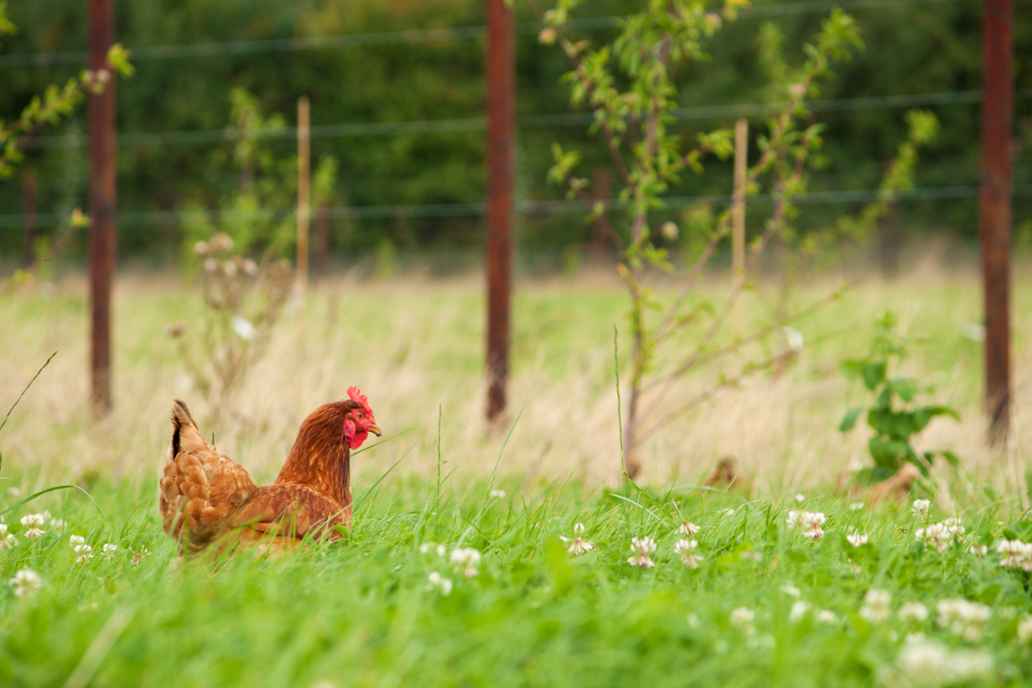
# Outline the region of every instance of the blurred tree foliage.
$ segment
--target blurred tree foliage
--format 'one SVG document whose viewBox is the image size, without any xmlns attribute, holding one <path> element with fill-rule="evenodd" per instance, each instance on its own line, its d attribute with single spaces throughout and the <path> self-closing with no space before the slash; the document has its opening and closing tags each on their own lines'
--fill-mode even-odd
<svg viewBox="0 0 1032 688">
<path fill-rule="evenodd" d="M 165 258 L 177 255 L 188 230 L 181 213 L 190 207 L 221 208 L 242 184 L 233 151 L 240 142 L 219 132 L 233 123 L 232 88 L 252 93 L 265 116 L 281 115 L 287 128 L 261 138 L 263 152 L 287 160 L 294 155 L 296 98 L 306 93 L 312 100 L 313 157 L 336 160 L 334 170 L 324 169 L 318 204 L 329 208 L 329 246 L 339 258 L 383 252 L 385 243 L 398 251 L 481 246 L 483 221 L 476 211 L 485 194 L 483 36 L 483 0 L 303 0 L 294 4 L 262 0 L 119 3 L 117 38 L 135 52 L 136 77 L 119 89 L 119 130 L 124 139 L 119 148 L 120 255 Z M 778 97 L 766 88 L 779 66 L 767 56 L 782 52 L 791 60 L 833 7 L 841 3 L 856 17 L 868 48 L 863 58 L 845 68 L 821 96 L 828 100 L 873 98 L 902 94 L 960 93 L 959 102 L 919 105 L 936 113 L 942 126 L 936 145 L 925 154 L 915 176 L 918 187 L 977 185 L 979 104 L 969 94 L 980 87 L 981 3 L 976 0 L 901 0 L 893 3 L 756 0 L 752 12 L 722 32 L 708 64 L 692 66 L 683 78 L 699 85 L 682 94 L 683 108 L 772 103 Z M 525 202 L 556 198 L 546 179 L 555 140 L 577 144 L 596 173 L 584 199 L 605 193 L 608 159 L 574 115 L 561 77 L 567 68 L 561 53 L 538 44 L 541 6 L 518 1 L 518 198 Z M 81 54 L 86 50 L 86 4 L 44 0 L 16 3 L 8 12 L 20 32 L 0 42 L 1 112 L 21 111 L 41 86 L 80 72 L 82 64 L 72 59 L 46 65 L 13 58 L 30 53 Z M 813 190 L 875 189 L 906 127 L 904 106 L 862 101 L 829 106 L 826 167 L 813 183 Z M 24 166 L 37 177 L 41 230 L 85 201 L 86 187 L 85 120 L 80 114 L 27 149 Z M 580 207 L 561 214 L 522 213 L 519 238 L 526 254 L 568 255 L 569 247 L 605 243 Z M 893 217 L 909 231 L 949 229 L 973 237 L 977 215 L 976 200 L 966 199 L 907 200 Z M 14 178 L 0 184 L 0 256 L 16 256 L 22 244 L 22 188 Z M 626 14 L 639 4 L 631 0 L 591 0 L 579 15 L 601 37 L 616 32 L 612 24 L 591 19 Z M 673 195 L 726 194 L 730 188 L 730 165 L 725 170 L 685 179 Z M 734 115 L 717 109 L 684 119 L 676 125 L 700 132 L 729 124 Z M 1032 52 L 1032 19 L 1016 9 L 1016 55 Z M 1032 75 L 1020 58 L 1016 63 L 1019 117 L 1031 101 Z M 806 214 L 812 223 L 828 223 L 851 206 L 823 205 Z M 1015 183 L 1032 185 L 1032 172 L 1019 155 Z M 1028 216 L 1029 200 L 1019 196 L 1016 221 Z M 393 125 L 430 120 L 447 121 L 432 128 Z M 303 50 L 289 49 L 289 39 L 307 41 Z M 424 206 L 420 213 L 405 212 L 404 206 Z"/>
</svg>

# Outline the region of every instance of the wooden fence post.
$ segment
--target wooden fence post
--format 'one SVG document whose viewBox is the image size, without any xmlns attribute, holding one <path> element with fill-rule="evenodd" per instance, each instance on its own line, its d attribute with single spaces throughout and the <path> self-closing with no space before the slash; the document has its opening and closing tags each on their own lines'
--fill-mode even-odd
<svg viewBox="0 0 1032 688">
<path fill-rule="evenodd" d="M 735 134 L 734 179 L 732 217 L 732 248 L 733 274 L 736 287 L 740 288 L 744 285 L 746 277 L 746 210 L 748 151 L 748 123 L 745 118 L 741 118 L 736 121 Z"/>
<path fill-rule="evenodd" d="M 310 111 L 309 100 L 305 95 L 298 100 L 297 108 L 298 114 L 297 142 L 298 151 L 297 246 L 297 272 L 298 284 L 302 290 L 307 286 L 309 270 L 309 248 L 310 206 Z"/>
</svg>

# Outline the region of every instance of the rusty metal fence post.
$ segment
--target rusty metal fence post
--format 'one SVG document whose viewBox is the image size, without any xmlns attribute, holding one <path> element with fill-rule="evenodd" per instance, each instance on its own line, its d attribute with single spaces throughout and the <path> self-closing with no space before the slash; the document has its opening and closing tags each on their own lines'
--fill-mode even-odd
<svg viewBox="0 0 1032 688">
<path fill-rule="evenodd" d="M 985 329 L 984 351 L 986 408 L 989 418 L 989 442 L 995 446 L 1006 443 L 1010 423 L 1011 374 L 1010 369 L 1010 254 L 1012 173 L 1011 160 L 1011 136 L 1013 101 L 1012 34 L 1013 12 L 1011 0 L 984 0 L 983 39 L 982 172 L 980 196 L 980 232 L 982 259 Z"/>
<path fill-rule="evenodd" d="M 514 25 L 512 12 L 503 0 L 486 0 L 488 25 L 486 53 L 486 77 L 488 110 L 487 147 L 487 166 L 488 186 L 486 270 L 487 288 L 487 353 L 486 360 L 488 384 L 486 414 L 489 421 L 499 418 L 506 409 L 510 351 L 512 237 L 511 233 L 514 204 L 514 154 L 515 90 Z"/>
<path fill-rule="evenodd" d="M 91 403 L 96 416 L 103 416 L 112 409 L 112 347 L 111 343 L 112 315 L 111 309 L 113 274 L 115 269 L 116 243 L 115 215 L 116 203 L 115 79 L 109 74 L 102 92 L 89 95 L 88 109 L 90 177 L 89 184 L 90 218 L 89 263 L 90 299 L 90 365 Z M 107 56 L 113 41 L 114 22 L 112 0 L 89 0 L 89 68 L 97 73 L 107 69 Z"/>
</svg>

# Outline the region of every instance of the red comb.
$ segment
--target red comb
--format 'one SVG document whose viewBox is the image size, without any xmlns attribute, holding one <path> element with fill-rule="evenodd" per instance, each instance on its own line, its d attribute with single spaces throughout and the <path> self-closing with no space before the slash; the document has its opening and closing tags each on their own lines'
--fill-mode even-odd
<svg viewBox="0 0 1032 688">
<path fill-rule="evenodd" d="M 356 403 L 360 404 L 367 409 L 370 408 L 367 396 L 361 393 L 360 388 L 353 386 L 347 389 L 347 393 L 349 398 Z"/>
</svg>

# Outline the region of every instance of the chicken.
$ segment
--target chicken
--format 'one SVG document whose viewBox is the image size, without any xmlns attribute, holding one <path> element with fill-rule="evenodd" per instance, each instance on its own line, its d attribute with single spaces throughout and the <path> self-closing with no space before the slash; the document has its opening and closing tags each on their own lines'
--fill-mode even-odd
<svg viewBox="0 0 1032 688">
<path fill-rule="evenodd" d="M 183 552 L 197 552 L 234 532 L 243 541 L 257 541 L 288 546 L 309 535 L 326 539 L 340 538 L 339 526 L 349 526 L 351 517 L 350 450 L 360 448 L 370 433 L 381 434 L 367 399 L 356 387 L 348 390 L 348 399 L 322 405 L 305 419 L 276 481 L 268 486 L 257 486 L 244 467 L 217 451 L 204 440 L 186 405 L 179 400 L 173 403 L 171 457 L 165 465 L 160 485 L 159 507 L 165 531 L 179 541 Z"/>
</svg>

